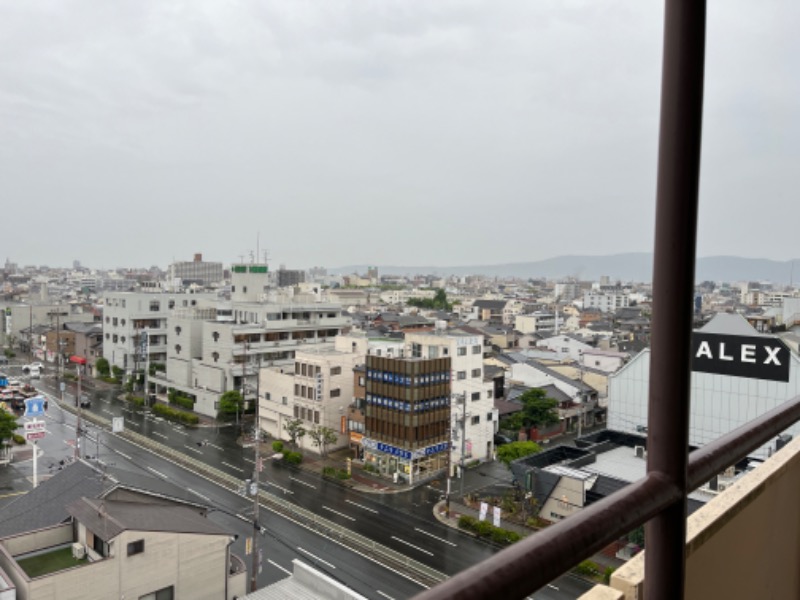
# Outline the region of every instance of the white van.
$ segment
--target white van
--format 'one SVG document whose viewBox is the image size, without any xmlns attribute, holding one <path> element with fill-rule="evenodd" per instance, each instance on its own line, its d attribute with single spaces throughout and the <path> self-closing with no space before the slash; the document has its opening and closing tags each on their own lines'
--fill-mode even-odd
<svg viewBox="0 0 800 600">
<path fill-rule="evenodd" d="M 40 378 L 42 373 L 42 368 L 36 365 L 31 365 L 29 370 L 29 374 L 31 378 Z"/>
</svg>

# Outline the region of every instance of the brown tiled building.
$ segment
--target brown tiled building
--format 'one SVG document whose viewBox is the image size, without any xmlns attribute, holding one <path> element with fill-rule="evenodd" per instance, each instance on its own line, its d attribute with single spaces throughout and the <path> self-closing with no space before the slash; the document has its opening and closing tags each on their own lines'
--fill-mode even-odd
<svg viewBox="0 0 800 600">
<path fill-rule="evenodd" d="M 365 430 L 362 442 L 366 467 L 388 476 L 413 482 L 421 477 L 429 476 L 445 467 L 450 439 L 450 389 L 451 366 L 450 358 L 423 359 L 415 358 L 391 358 L 367 355 L 365 390 L 366 401 Z"/>
</svg>

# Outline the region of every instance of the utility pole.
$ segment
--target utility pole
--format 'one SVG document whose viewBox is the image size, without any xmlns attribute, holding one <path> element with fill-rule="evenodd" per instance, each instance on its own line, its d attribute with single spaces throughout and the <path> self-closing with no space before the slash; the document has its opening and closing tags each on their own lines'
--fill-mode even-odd
<svg viewBox="0 0 800 600">
<path fill-rule="evenodd" d="M 61 351 L 60 338 L 60 310 L 56 307 L 56 344 L 55 353 L 56 369 L 57 381 L 61 381 L 61 366 L 60 355 Z"/>
<path fill-rule="evenodd" d="M 464 492 L 465 464 L 466 436 L 466 420 L 467 416 L 466 407 L 466 391 L 460 395 L 459 400 L 463 407 L 462 418 L 461 423 L 462 427 L 461 454 L 460 460 L 461 464 L 460 485 L 460 492 L 463 498 Z"/>
<path fill-rule="evenodd" d="M 251 576 L 251 592 L 257 591 L 257 576 L 260 566 L 259 553 L 257 541 L 257 537 L 260 531 L 259 521 L 259 501 L 261 460 L 260 451 L 260 429 L 259 416 L 261 355 L 259 352 L 258 359 L 258 373 L 256 383 L 255 429 L 254 437 L 255 445 L 254 468 L 252 480 L 255 488 L 254 498 L 253 519 L 253 538 L 252 551 L 253 549 Z"/>
<path fill-rule="evenodd" d="M 452 417 L 448 422 L 448 441 L 449 443 L 447 451 L 447 467 L 446 465 L 447 473 L 446 483 L 445 506 L 446 516 L 449 520 L 450 514 L 450 497 L 451 491 L 452 469 L 453 432 L 454 430 Z M 455 394 L 451 394 L 451 398 L 455 398 Z M 451 415 L 452 413 L 452 407 L 451 409 Z"/>
<path fill-rule="evenodd" d="M 77 381 L 77 391 L 76 402 L 78 407 L 76 425 L 76 434 L 74 454 L 75 461 L 76 460 L 80 459 L 80 446 L 81 424 L 81 415 L 82 411 L 81 400 L 81 378 L 80 365 L 76 363 L 76 369 L 78 378 Z"/>
</svg>

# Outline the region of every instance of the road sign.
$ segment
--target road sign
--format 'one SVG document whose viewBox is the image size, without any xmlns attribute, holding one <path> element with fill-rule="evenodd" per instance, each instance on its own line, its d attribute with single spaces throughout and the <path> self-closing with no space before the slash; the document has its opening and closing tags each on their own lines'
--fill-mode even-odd
<svg viewBox="0 0 800 600">
<path fill-rule="evenodd" d="M 32 432 L 28 432 L 24 435 L 28 441 L 33 441 L 39 439 L 41 439 L 45 437 L 45 432 L 43 431 L 36 431 Z"/>
<path fill-rule="evenodd" d="M 64 392 L 66 388 L 66 386 L 65 382 L 61 382 L 59 387 L 61 392 Z"/>
<path fill-rule="evenodd" d="M 24 401 L 25 407 L 24 417 L 44 416 L 44 409 L 45 399 L 41 396 L 37 396 L 35 397 L 29 398 Z"/>
<path fill-rule="evenodd" d="M 29 421 L 24 423 L 24 429 L 26 433 L 40 432 L 44 432 L 46 424 L 46 421 L 39 421 L 33 420 L 35 421 Z"/>
</svg>

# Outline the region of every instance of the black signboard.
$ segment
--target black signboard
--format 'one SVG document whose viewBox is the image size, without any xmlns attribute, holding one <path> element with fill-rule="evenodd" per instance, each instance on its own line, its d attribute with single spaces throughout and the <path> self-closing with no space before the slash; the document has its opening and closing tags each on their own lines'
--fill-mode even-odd
<svg viewBox="0 0 800 600">
<path fill-rule="evenodd" d="M 790 351 L 780 339 L 771 337 L 743 336 L 694 332 L 692 342 L 692 371 L 711 373 L 756 379 L 789 382 L 789 373 Z"/>
</svg>

